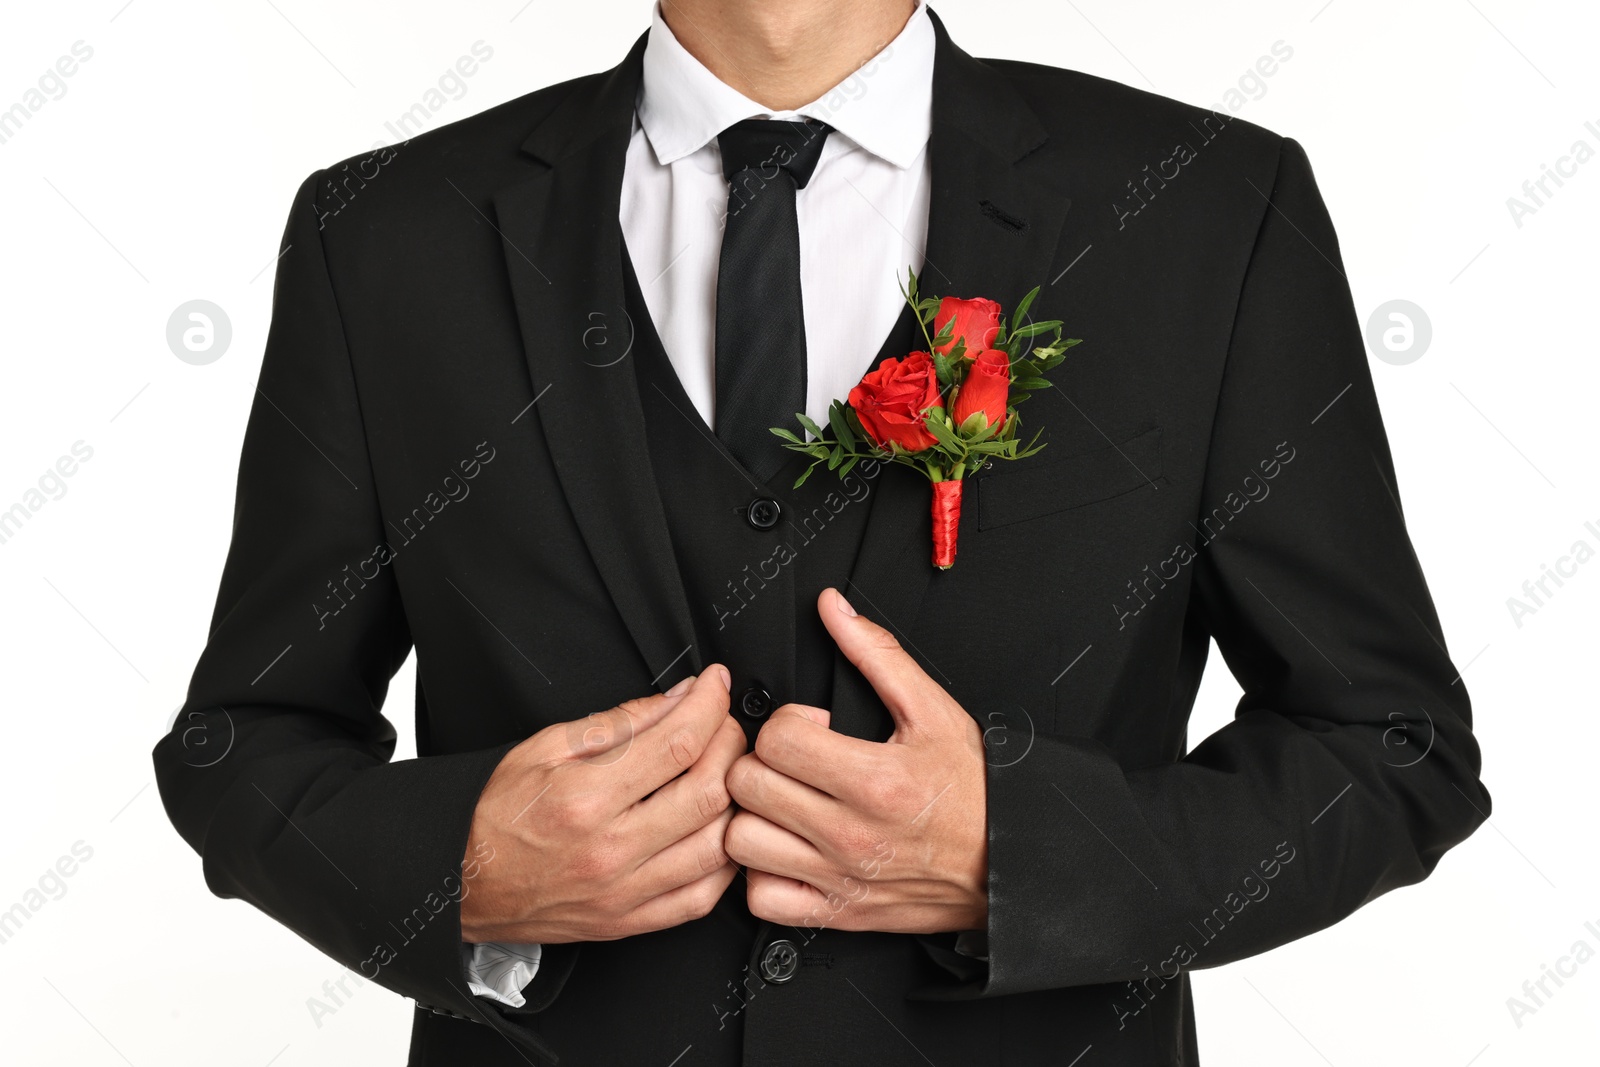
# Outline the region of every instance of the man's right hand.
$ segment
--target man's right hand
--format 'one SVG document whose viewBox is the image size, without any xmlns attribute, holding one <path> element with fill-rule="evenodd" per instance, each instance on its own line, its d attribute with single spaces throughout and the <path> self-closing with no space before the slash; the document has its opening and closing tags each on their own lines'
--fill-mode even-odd
<svg viewBox="0 0 1600 1067">
<path fill-rule="evenodd" d="M 476 805 L 466 856 L 478 868 L 460 903 L 464 942 L 553 943 L 611 940 L 675 926 L 708 914 L 737 873 L 722 844 L 732 812 L 724 779 L 731 764 L 747 750 L 744 732 L 728 713 L 730 674 L 715 663 L 667 692 L 627 702 L 609 711 L 543 729 L 512 749 L 493 772 Z M 493 850 L 488 861 L 479 850 L 486 842 Z"/>
</svg>

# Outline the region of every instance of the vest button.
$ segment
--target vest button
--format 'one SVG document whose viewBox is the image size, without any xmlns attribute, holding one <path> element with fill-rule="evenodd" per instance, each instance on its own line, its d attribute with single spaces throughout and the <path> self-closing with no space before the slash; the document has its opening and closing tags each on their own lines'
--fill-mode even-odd
<svg viewBox="0 0 1600 1067">
<path fill-rule="evenodd" d="M 752 528 L 763 531 L 772 529 L 778 523 L 781 513 L 781 507 L 776 500 L 769 498 L 757 498 L 748 505 L 746 512 L 746 520 Z"/>
<path fill-rule="evenodd" d="M 760 961 L 760 970 L 762 978 L 769 983 L 782 984 L 793 978 L 799 966 L 799 950 L 793 942 L 786 940 L 772 942 L 765 950 Z"/>
<path fill-rule="evenodd" d="M 739 699 L 739 705 L 742 712 L 747 716 L 753 718 L 763 718 L 773 710 L 772 698 L 766 690 L 758 686 L 754 686 L 744 690 Z"/>
</svg>

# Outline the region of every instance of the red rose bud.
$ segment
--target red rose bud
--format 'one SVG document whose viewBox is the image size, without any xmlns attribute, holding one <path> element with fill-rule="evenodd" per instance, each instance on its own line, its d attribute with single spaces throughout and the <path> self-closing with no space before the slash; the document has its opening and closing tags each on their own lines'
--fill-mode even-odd
<svg viewBox="0 0 1600 1067">
<path fill-rule="evenodd" d="M 848 402 L 868 434 L 879 447 L 888 449 L 892 441 L 908 452 L 919 452 L 938 443 L 926 429 L 924 412 L 931 407 L 943 408 L 934 366 L 929 353 L 917 351 L 900 360 L 888 359 L 881 362 L 877 370 L 869 372 L 849 393 Z"/>
<path fill-rule="evenodd" d="M 989 426 L 1000 426 L 1006 418 L 1010 378 L 1009 355 L 1003 350 L 989 349 L 977 353 L 975 361 L 967 367 L 966 374 L 955 399 L 952 415 L 953 421 L 958 429 L 971 415 L 982 412 Z"/>
<path fill-rule="evenodd" d="M 933 565 L 945 571 L 954 565 L 960 516 L 963 480 L 946 480 L 932 484 L 932 503 Z"/>
<path fill-rule="evenodd" d="M 968 299 L 946 297 L 941 300 L 933 322 L 933 335 L 936 339 L 947 322 L 954 320 L 955 324 L 949 343 L 935 346 L 940 353 L 948 356 L 958 339 L 964 341 L 966 355 L 971 356 L 992 347 L 1000 329 L 1002 310 L 997 302 L 984 298 Z"/>
</svg>

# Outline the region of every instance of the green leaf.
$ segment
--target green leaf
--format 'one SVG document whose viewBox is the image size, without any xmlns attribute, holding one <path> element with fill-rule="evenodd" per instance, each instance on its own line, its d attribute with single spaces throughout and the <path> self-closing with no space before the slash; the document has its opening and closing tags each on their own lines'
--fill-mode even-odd
<svg viewBox="0 0 1600 1067">
<path fill-rule="evenodd" d="M 943 409 L 932 409 L 925 419 L 925 425 L 930 433 L 943 445 L 947 448 L 952 449 L 957 456 L 964 452 L 964 445 L 949 426 Z"/>
<path fill-rule="evenodd" d="M 1050 331 L 1062 325 L 1061 321 L 1046 321 L 1032 323 L 1015 330 L 1011 333 L 1013 338 L 1030 338 Z"/>
<path fill-rule="evenodd" d="M 830 451 L 827 463 L 828 469 L 835 470 L 841 462 L 843 457 L 843 452 L 842 448 L 836 446 Z"/>
<path fill-rule="evenodd" d="M 804 413 L 796 413 L 796 417 L 800 422 L 812 435 L 820 440 L 825 437 L 820 427 Z"/>
<path fill-rule="evenodd" d="M 1019 303 L 1013 313 L 1012 322 L 1012 331 L 1014 335 L 1019 325 L 1023 322 L 1024 317 L 1041 290 L 1041 286 L 1035 286 Z"/>
<path fill-rule="evenodd" d="M 803 447 L 805 443 L 789 430 L 778 427 L 771 427 L 770 432 L 782 438 L 786 441 Z"/>
<path fill-rule="evenodd" d="M 844 412 L 844 405 L 835 400 L 829 410 L 829 422 L 836 438 L 846 451 L 853 452 L 856 448 L 856 441 L 855 436 L 848 425 Z"/>
<path fill-rule="evenodd" d="M 1021 379 L 1013 383 L 1014 388 L 1029 391 L 1051 387 L 1052 383 L 1047 379 L 1040 377 L 1029 378 Z"/>
</svg>

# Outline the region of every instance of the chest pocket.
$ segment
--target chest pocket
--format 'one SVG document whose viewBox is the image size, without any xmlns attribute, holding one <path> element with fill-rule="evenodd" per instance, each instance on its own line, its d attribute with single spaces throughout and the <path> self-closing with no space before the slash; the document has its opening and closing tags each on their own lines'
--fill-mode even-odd
<svg viewBox="0 0 1600 1067">
<path fill-rule="evenodd" d="M 1052 448 L 1014 464 L 994 464 L 975 481 L 978 489 L 978 528 L 984 531 L 1138 492 L 1150 492 L 1167 483 L 1162 473 L 1161 427 L 1152 427 L 1116 444 L 1091 451 L 1051 456 Z"/>
</svg>

